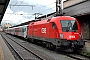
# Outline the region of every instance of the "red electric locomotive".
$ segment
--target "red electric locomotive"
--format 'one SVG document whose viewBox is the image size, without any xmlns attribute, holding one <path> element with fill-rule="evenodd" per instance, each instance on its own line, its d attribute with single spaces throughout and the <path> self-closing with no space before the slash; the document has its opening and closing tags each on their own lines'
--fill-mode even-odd
<svg viewBox="0 0 90 60">
<path fill-rule="evenodd" d="M 80 30 L 80 27 L 78 22 L 75 18 L 68 16 L 56 16 L 58 17 L 54 17 L 50 19 L 44 20 L 33 22 L 31 22 L 28 26 L 28 32 L 27 37 L 30 38 L 31 41 L 34 42 L 38 42 L 42 44 L 47 45 L 45 46 L 52 49 L 57 48 L 62 48 L 60 47 L 67 48 L 73 48 L 78 49 L 83 48 L 83 47 L 85 43 L 84 43 L 82 34 Z"/>
</svg>

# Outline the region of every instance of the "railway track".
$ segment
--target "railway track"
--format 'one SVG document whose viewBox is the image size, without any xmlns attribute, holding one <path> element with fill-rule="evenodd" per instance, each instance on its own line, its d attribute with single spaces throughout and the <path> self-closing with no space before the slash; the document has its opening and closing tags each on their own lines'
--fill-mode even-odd
<svg viewBox="0 0 90 60">
<path fill-rule="evenodd" d="M 79 54 L 65 54 L 68 56 L 76 60 L 90 60 L 90 57 Z"/>
<path fill-rule="evenodd" d="M 67 56 L 73 59 L 78 60 L 90 60 L 90 57 L 80 54 L 76 53 L 78 54 L 73 53 L 75 54 L 64 54 Z"/>
<path fill-rule="evenodd" d="M 66 55 L 74 59 L 79 60 L 90 60 L 90 58 L 87 58 L 87 57 L 76 54 L 68 54 Z"/>
<path fill-rule="evenodd" d="M 15 41 L 13 40 L 15 39 L 11 39 L 9 36 L 5 35 L 2 35 L 3 37 L 6 41 L 12 48 L 16 53 L 19 57 L 20 59 L 21 60 L 46 60 L 36 54 L 25 47 Z"/>
<path fill-rule="evenodd" d="M 6 35 L 2 37 L 4 37 L 7 38 L 4 40 L 8 39 L 6 40 L 10 40 L 22 47 L 23 49 L 20 50 L 24 50 L 24 49 L 31 52 L 28 52 L 35 55 L 35 57 L 33 58 L 24 58 L 20 55 L 23 55 L 21 54 L 17 52 L 16 51 L 17 55 L 21 58 L 19 59 L 25 60 L 29 59 L 30 60 L 30 59 L 39 60 L 53 60 L 55 59 L 50 59 L 45 57 L 39 56 L 37 56 L 39 55 L 34 52 L 30 51 L 31 50 L 21 44 L 20 42 L 19 44 L 19 41 L 23 43 L 24 45 L 26 42 L 22 40 L 23 41 L 17 40 L 16 41 L 17 38 L 10 35 Z M 74 54 L 68 53 L 70 54 L 64 53 L 58 53 L 58 52 L 56 53 L 61 54 L 71 58 L 73 60 L 73 59 L 76 60 L 90 60 L 90 57 L 84 55 L 78 54 L 76 54 L 72 53 Z M 53 51 L 55 52 L 57 51 Z M 12 37 L 14 38 L 11 38 Z M 16 48 L 17 48 L 17 47 L 16 46 Z M 16 50 L 16 49 L 15 48 L 15 50 Z M 23 51 L 23 53 L 24 53 L 24 52 Z"/>
<path fill-rule="evenodd" d="M 58 51 L 56 52 L 67 56 L 68 57 L 69 57 L 75 60 L 90 60 L 90 56 L 88 56 L 84 55 L 79 52 L 66 52 L 62 51 Z"/>
</svg>

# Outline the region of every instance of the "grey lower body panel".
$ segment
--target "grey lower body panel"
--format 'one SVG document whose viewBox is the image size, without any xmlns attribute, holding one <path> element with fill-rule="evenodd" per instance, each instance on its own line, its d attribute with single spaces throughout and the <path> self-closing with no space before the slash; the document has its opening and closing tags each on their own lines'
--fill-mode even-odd
<svg viewBox="0 0 90 60">
<path fill-rule="evenodd" d="M 40 37 L 32 36 L 28 36 L 28 38 L 36 39 L 39 40 L 43 41 L 50 42 L 54 45 L 62 45 L 60 43 L 60 39 L 54 38 L 48 38 Z"/>
<path fill-rule="evenodd" d="M 66 39 L 62 40 L 55 38 L 46 38 L 33 36 L 28 36 L 28 38 L 39 40 L 52 43 L 52 44 L 57 46 L 58 47 L 62 47 L 60 46 L 67 47 L 75 47 L 75 46 L 80 48 L 80 47 L 85 45 L 85 42 L 82 40 L 72 40 L 74 41 L 68 40 L 64 40 Z"/>
</svg>

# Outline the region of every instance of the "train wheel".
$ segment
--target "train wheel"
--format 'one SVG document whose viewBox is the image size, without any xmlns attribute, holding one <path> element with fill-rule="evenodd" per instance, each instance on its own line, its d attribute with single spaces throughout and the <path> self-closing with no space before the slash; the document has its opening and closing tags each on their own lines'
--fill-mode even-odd
<svg viewBox="0 0 90 60">
<path fill-rule="evenodd" d="M 47 43 L 47 48 L 50 49 L 50 43 Z"/>
<path fill-rule="evenodd" d="M 55 49 L 55 46 L 51 43 L 47 43 L 46 46 L 48 49 L 53 50 Z"/>
<path fill-rule="evenodd" d="M 50 50 L 55 50 L 55 46 L 51 43 L 50 44 L 50 48 L 49 46 Z"/>
<path fill-rule="evenodd" d="M 42 45 L 44 47 L 46 47 L 46 42 L 43 42 Z"/>
<path fill-rule="evenodd" d="M 49 43 L 46 42 L 46 48 L 50 49 L 49 48 Z"/>
<path fill-rule="evenodd" d="M 31 43 L 34 43 L 34 39 L 30 39 Z"/>
<path fill-rule="evenodd" d="M 37 44 L 37 40 L 35 38 L 34 43 Z"/>
</svg>

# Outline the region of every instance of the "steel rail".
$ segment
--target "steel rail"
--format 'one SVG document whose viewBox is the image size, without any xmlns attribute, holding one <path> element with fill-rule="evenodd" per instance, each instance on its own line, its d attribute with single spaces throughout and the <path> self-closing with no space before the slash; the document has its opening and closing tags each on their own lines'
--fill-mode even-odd
<svg viewBox="0 0 90 60">
<path fill-rule="evenodd" d="M 19 45 L 26 50 L 36 56 L 37 58 L 41 60 L 46 60 L 44 59 L 33 52 L 31 51 L 27 48 L 23 46 L 17 42 L 15 41 L 11 38 L 7 36 L 7 37 L 17 44 Z"/>
<path fill-rule="evenodd" d="M 24 59 L 14 48 L 7 40 L 5 37 L 6 36 L 0 35 L 5 39 L 6 43 L 8 43 L 10 47 L 14 50 L 21 60 L 25 60 Z"/>
</svg>

